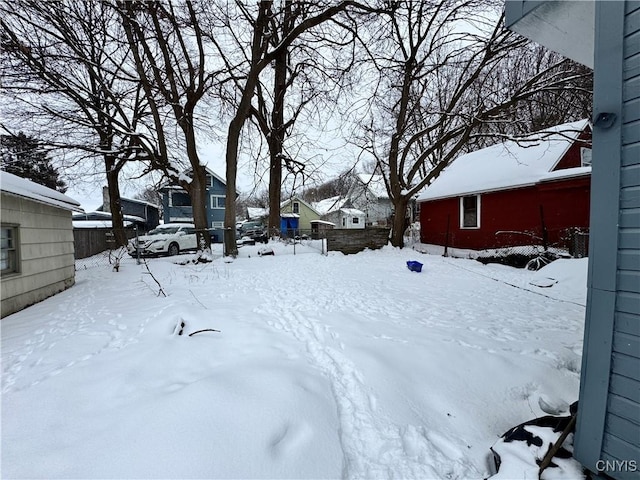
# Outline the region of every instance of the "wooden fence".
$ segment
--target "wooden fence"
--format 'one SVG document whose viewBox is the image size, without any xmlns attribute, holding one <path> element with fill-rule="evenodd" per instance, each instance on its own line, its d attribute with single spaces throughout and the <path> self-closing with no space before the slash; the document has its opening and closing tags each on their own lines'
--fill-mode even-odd
<svg viewBox="0 0 640 480">
<path fill-rule="evenodd" d="M 92 229 L 74 229 L 74 245 L 75 259 L 80 259 L 89 257 L 113 248 L 114 244 L 112 229 L 90 228 Z M 133 238 L 136 234 L 135 230 L 128 227 L 125 231 L 128 238 Z"/>
<path fill-rule="evenodd" d="M 377 249 L 381 248 L 387 244 L 389 240 L 390 228 L 382 227 L 370 227 L 363 229 L 341 229 L 325 230 L 327 241 L 327 249 L 330 251 L 339 251 L 345 254 L 350 254 L 357 253 L 366 249 Z"/>
</svg>

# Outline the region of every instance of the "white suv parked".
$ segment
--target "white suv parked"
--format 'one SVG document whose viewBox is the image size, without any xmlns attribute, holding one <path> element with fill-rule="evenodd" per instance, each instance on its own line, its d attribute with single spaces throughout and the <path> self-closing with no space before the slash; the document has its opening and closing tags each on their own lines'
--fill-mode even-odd
<svg viewBox="0 0 640 480">
<path fill-rule="evenodd" d="M 197 241 L 195 231 L 195 227 L 193 224 L 169 223 L 160 225 L 146 234 L 138 237 L 140 255 L 156 255 L 161 254 L 176 255 L 185 250 L 197 250 Z M 130 240 L 127 246 L 128 253 L 135 257 L 137 254 L 136 238 Z"/>
</svg>

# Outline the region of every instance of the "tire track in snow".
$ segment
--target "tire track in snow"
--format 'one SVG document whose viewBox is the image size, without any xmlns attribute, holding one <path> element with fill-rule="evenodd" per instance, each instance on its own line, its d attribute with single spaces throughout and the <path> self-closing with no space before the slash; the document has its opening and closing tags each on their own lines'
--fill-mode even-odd
<svg viewBox="0 0 640 480">
<path fill-rule="evenodd" d="M 333 333 L 312 314 L 302 313 L 304 307 L 310 306 L 299 303 L 292 309 L 290 292 L 302 281 L 293 275 L 273 286 L 265 282 L 256 281 L 254 287 L 264 302 L 255 313 L 267 313 L 269 318 L 278 319 L 276 323 L 269 319 L 270 326 L 288 333 L 305 346 L 310 363 L 320 370 L 329 381 L 336 405 L 340 427 L 339 436 L 343 453 L 342 479 L 396 478 L 441 478 L 458 479 L 481 476 L 474 466 L 465 460 L 463 452 L 445 437 L 422 426 L 394 424 L 378 407 L 376 396 L 367 385 L 366 380 L 348 354 L 337 333 Z M 337 280 L 332 289 L 337 296 L 344 291 Z M 366 302 L 365 298 L 355 299 L 351 296 L 349 302 Z M 360 292 L 366 298 L 372 292 Z"/>
</svg>

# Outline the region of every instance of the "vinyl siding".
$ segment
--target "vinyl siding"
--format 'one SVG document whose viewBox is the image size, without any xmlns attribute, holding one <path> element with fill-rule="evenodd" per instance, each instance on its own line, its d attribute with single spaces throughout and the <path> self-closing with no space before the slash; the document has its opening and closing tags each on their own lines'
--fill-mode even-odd
<svg viewBox="0 0 640 480">
<path fill-rule="evenodd" d="M 298 229 L 302 231 L 311 231 L 311 220 L 317 220 L 321 217 L 317 213 L 310 209 L 306 204 L 301 201 L 296 196 L 287 203 L 281 208 L 281 214 L 289 213 L 293 213 L 293 203 L 298 201 L 299 205 L 299 218 Z"/>
<path fill-rule="evenodd" d="M 75 276 L 74 259 L 74 250 L 71 211 L 41 204 L 28 199 L 2 193 L 2 223 L 18 225 L 19 252 L 19 272 L 2 276 L 2 292 L 1 313 L 3 317 L 50 296 L 73 285 Z"/>
<path fill-rule="evenodd" d="M 574 446 L 574 457 L 594 473 L 607 462 L 606 475 L 617 480 L 637 479 L 640 460 L 640 221 L 640 75 L 640 1 L 626 2 L 597 2 L 595 11 L 594 130 L 594 157 L 592 179 L 590 254 L 587 309 L 580 390 L 580 401 Z M 617 115 L 613 124 L 598 121 L 604 113 Z"/>
<path fill-rule="evenodd" d="M 621 153 L 619 231 L 617 281 L 611 368 L 611 376 L 602 450 L 604 459 L 629 460 L 640 462 L 640 157 L 637 153 L 640 145 L 640 2 L 627 2 L 625 10 L 625 22 L 623 46 Z M 624 472 L 617 472 L 616 478 L 637 478 L 638 472 Z"/>
</svg>

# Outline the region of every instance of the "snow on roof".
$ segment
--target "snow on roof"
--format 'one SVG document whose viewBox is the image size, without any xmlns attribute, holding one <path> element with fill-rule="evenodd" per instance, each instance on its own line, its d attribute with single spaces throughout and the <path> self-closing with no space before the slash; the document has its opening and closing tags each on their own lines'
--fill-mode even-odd
<svg viewBox="0 0 640 480">
<path fill-rule="evenodd" d="M 334 226 L 335 228 L 336 224 L 335 223 L 327 221 L 321 220 L 311 220 L 310 223 L 315 224 L 320 224 Z"/>
<path fill-rule="evenodd" d="M 7 193 L 27 198 L 37 202 L 72 211 L 83 212 L 79 202 L 57 191 L 1 170 L 0 175 L 0 190 Z"/>
<path fill-rule="evenodd" d="M 80 229 L 112 229 L 112 224 L 111 220 L 72 220 L 73 228 Z M 128 227 L 132 226 L 132 222 L 126 221 L 122 223 L 124 223 L 124 227 Z"/>
<path fill-rule="evenodd" d="M 281 216 L 281 218 L 300 218 L 300 216 L 299 214 L 291 213 L 282 213 Z"/>
<path fill-rule="evenodd" d="M 368 174 L 358 174 L 357 177 L 369 190 L 376 198 L 388 198 L 388 194 L 384 180 L 384 178 L 382 175 Z"/>
<path fill-rule="evenodd" d="M 350 208 L 341 208 L 340 211 L 348 215 L 357 216 L 365 216 L 364 212 L 358 209 Z"/>
<path fill-rule="evenodd" d="M 531 135 L 520 140 L 520 143 L 513 141 L 506 141 L 456 158 L 424 192 L 419 196 L 418 201 L 423 201 L 511 188 L 535 184 L 547 176 L 555 167 L 588 124 L 586 120 L 559 125 Z"/>
<path fill-rule="evenodd" d="M 159 206 L 151 202 L 145 200 L 129 198 L 121 197 L 121 200 L 134 203 L 147 205 L 157 209 L 159 209 Z"/>
<path fill-rule="evenodd" d="M 88 217 L 91 216 L 98 217 L 102 217 L 106 220 L 111 219 L 112 215 L 110 212 L 98 211 L 92 212 L 86 212 L 75 214 L 72 217 L 74 221 L 90 221 Z M 147 220 L 141 217 L 130 215 L 123 215 L 123 220 L 134 222 L 141 222 L 143 223 Z"/>
<path fill-rule="evenodd" d="M 268 209 L 264 208 L 254 207 L 247 207 L 247 212 L 249 219 L 258 219 L 266 217 L 269 213 Z"/>
<path fill-rule="evenodd" d="M 176 222 L 172 222 L 163 224 L 160 224 L 154 228 L 157 230 L 159 230 L 167 228 L 180 227 L 188 227 L 195 228 L 195 224 L 188 222 L 184 222 L 174 221 Z"/>
<path fill-rule="evenodd" d="M 592 169 L 591 165 L 586 167 L 580 167 L 564 169 L 559 170 L 550 172 L 541 177 L 540 181 L 550 181 L 581 176 L 586 176 L 591 174 Z"/>
<path fill-rule="evenodd" d="M 325 215 L 341 208 L 346 202 L 346 198 L 342 198 L 341 196 L 335 196 L 313 203 L 314 209 L 321 215 Z"/>
</svg>

